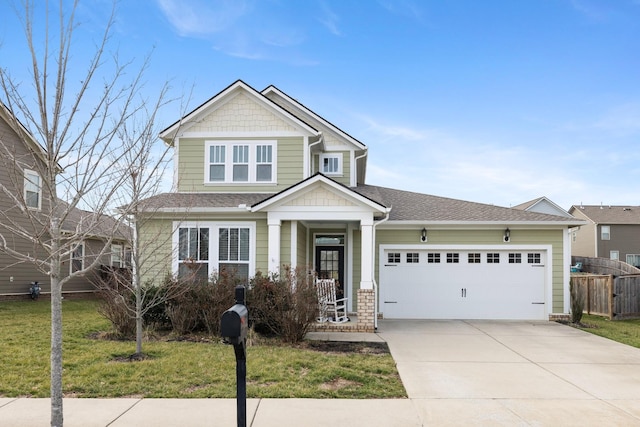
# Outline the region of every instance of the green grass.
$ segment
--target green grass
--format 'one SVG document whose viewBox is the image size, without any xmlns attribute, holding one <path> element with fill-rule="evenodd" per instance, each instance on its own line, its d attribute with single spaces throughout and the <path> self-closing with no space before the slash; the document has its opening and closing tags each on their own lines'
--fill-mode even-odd
<svg viewBox="0 0 640 427">
<path fill-rule="evenodd" d="M 601 336 L 621 343 L 640 348 L 640 319 L 634 320 L 621 320 L 611 321 L 606 318 L 598 316 L 584 314 L 582 318 L 582 323 L 590 327 L 582 329 L 593 334 Z"/>
<path fill-rule="evenodd" d="M 236 393 L 235 362 L 233 348 L 219 342 L 155 341 L 143 343 L 143 351 L 151 357 L 143 361 L 131 362 L 116 361 L 135 352 L 135 343 L 130 341 L 112 341 L 89 338 L 96 333 L 110 330 L 110 323 L 98 314 L 96 302 L 64 300 L 63 305 L 64 340 L 63 349 L 63 387 L 65 396 L 93 397 L 214 398 L 234 398 Z M 390 398 L 407 397 L 390 354 L 326 353 L 303 348 L 274 344 L 260 344 L 247 348 L 247 398 Z M 0 304 L 0 397 L 49 397 L 50 306 L 48 300 L 33 302 L 4 302 Z"/>
</svg>

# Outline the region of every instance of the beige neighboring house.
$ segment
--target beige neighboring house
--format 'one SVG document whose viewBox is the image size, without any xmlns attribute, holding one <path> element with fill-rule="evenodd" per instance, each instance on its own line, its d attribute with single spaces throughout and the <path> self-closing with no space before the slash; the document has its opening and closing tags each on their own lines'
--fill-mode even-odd
<svg viewBox="0 0 640 427">
<path fill-rule="evenodd" d="M 622 205 L 573 205 L 569 211 L 574 217 L 585 220 L 586 224 L 575 230 L 572 234 L 572 255 L 578 256 L 607 258 L 624 262 L 636 267 L 640 267 L 640 206 Z"/>
<path fill-rule="evenodd" d="M 51 205 L 49 200 L 43 196 L 41 173 L 44 169 L 43 148 L 23 126 L 15 119 L 4 105 L 0 103 L 0 237 L 5 239 L 9 248 L 24 254 L 38 254 L 40 249 L 32 243 L 7 229 L 3 224 L 16 224 L 34 235 L 46 233 L 44 226 L 29 221 L 18 205 L 22 204 L 34 214 L 45 219 Z M 63 230 L 94 230 L 69 256 L 62 269 L 64 276 L 83 269 L 104 246 L 104 236 L 113 229 L 117 229 L 116 240 L 103 257 L 103 264 L 125 267 L 130 238 L 130 232 L 128 227 L 117 224 L 113 218 L 78 209 L 74 209 L 62 224 Z M 38 281 L 45 295 L 50 292 L 50 280 L 30 262 L 20 262 L 0 248 L 0 299 L 28 297 L 31 282 Z M 95 287 L 87 275 L 73 278 L 63 286 L 63 294 L 94 292 Z"/>
<path fill-rule="evenodd" d="M 583 223 L 564 213 L 508 208 L 395 189 L 399 183 L 391 180 L 385 187 L 366 184 L 368 146 L 272 85 L 259 92 L 239 79 L 161 132 L 160 137 L 174 148 L 174 191 L 148 199 L 143 206 L 145 221 L 140 237 L 143 249 L 165 261 L 148 279 L 160 279 L 167 271 L 179 275 L 195 265 L 203 278 L 225 269 L 235 269 L 248 280 L 258 272 L 280 272 L 284 266 L 310 266 L 319 276 L 335 278 L 348 301 L 349 310 L 368 323 L 361 328 L 370 331 L 377 315 L 392 319 L 544 319 L 569 312 L 570 228 Z"/>
</svg>

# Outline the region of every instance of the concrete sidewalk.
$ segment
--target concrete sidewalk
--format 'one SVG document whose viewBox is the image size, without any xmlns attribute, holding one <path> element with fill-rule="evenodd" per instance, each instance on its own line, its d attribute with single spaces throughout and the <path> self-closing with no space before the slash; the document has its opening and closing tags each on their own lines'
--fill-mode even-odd
<svg viewBox="0 0 640 427">
<path fill-rule="evenodd" d="M 288 426 L 331 427 L 338 425 L 377 427 L 450 426 L 640 426 L 640 350 L 552 322 L 500 321 L 380 321 L 378 334 L 311 334 L 312 339 L 356 341 L 366 340 L 387 341 L 408 394 L 408 399 L 351 400 L 333 399 L 249 399 L 247 403 L 247 425 L 254 427 Z M 174 426 L 236 426 L 236 399 L 131 399 L 64 399 L 65 426 L 99 427 Z M 0 427 L 49 426 L 49 399 L 0 398 Z"/>
</svg>

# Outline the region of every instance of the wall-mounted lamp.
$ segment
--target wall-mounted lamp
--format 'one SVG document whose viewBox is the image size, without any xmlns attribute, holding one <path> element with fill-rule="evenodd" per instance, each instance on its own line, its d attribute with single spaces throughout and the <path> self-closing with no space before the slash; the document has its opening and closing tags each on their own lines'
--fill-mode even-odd
<svg viewBox="0 0 640 427">
<path fill-rule="evenodd" d="M 426 242 L 427 240 L 427 232 L 426 228 L 423 228 L 421 232 L 421 236 L 420 238 L 421 242 Z"/>
<path fill-rule="evenodd" d="M 510 240 L 510 229 L 508 228 L 506 228 L 504 232 L 503 241 L 505 242 L 509 242 Z"/>
</svg>

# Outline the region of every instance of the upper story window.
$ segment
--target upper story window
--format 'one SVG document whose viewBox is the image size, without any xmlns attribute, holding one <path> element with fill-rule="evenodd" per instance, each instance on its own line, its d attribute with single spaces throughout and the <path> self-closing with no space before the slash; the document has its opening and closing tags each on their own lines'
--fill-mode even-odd
<svg viewBox="0 0 640 427">
<path fill-rule="evenodd" d="M 602 225 L 601 228 L 601 240 L 610 240 L 610 226 L 606 225 Z"/>
<path fill-rule="evenodd" d="M 342 153 L 330 154 L 325 153 L 320 155 L 320 170 L 323 174 L 330 175 L 343 175 L 342 162 Z"/>
<path fill-rule="evenodd" d="M 216 142 L 210 141 L 205 144 L 205 183 L 275 183 L 275 175 L 276 141 L 224 141 Z"/>
<path fill-rule="evenodd" d="M 24 174 L 24 199 L 27 207 L 34 209 L 41 209 L 42 187 L 41 179 L 40 175 L 36 172 L 31 170 L 25 169 Z"/>
</svg>

